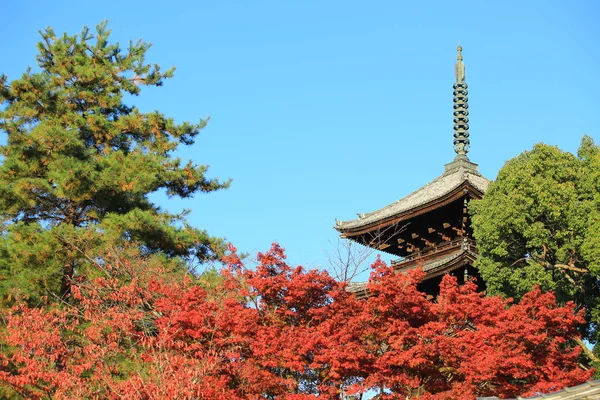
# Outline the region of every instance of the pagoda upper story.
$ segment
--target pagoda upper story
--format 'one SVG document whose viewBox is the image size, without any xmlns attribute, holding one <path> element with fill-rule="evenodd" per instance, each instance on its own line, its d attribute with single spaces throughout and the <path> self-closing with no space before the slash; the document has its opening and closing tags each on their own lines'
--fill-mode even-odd
<svg viewBox="0 0 600 400">
<path fill-rule="evenodd" d="M 342 237 L 355 241 L 369 247 L 398 256 L 392 263 L 397 270 L 406 270 L 421 267 L 427 273 L 422 287 L 427 293 L 435 294 L 442 274 L 453 273 L 463 280 L 468 276 L 478 276 L 477 272 L 472 266 L 477 254 L 469 219 L 468 206 L 471 199 L 480 199 L 487 189 L 489 181 L 479 173 L 477 164 L 472 163 L 467 156 L 469 149 L 468 87 L 466 81 L 466 73 L 460 44 L 457 49 L 457 59 L 455 67 L 455 82 L 453 86 L 454 148 L 456 155 L 453 161 L 446 165 L 442 175 L 403 198 L 378 210 L 358 215 L 358 219 L 347 221 L 336 221 L 335 229 L 339 231 Z M 359 284 L 354 288 L 360 290 Z"/>
</svg>

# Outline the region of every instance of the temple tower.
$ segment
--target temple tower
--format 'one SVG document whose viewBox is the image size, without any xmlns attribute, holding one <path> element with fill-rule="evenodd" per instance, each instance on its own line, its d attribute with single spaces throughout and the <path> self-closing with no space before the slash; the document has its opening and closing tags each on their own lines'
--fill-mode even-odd
<svg viewBox="0 0 600 400">
<path fill-rule="evenodd" d="M 457 49 L 457 60 L 455 66 L 455 81 L 453 87 L 454 150 L 456 154 L 453 161 L 445 165 L 443 174 L 407 196 L 373 212 L 358 214 L 358 219 L 346 221 L 336 221 L 335 229 L 339 231 L 342 237 L 399 257 L 391 262 L 397 271 L 405 271 L 416 268 L 423 268 L 426 276 L 420 287 L 423 291 L 434 296 L 438 293 L 439 284 L 443 275 L 449 273 L 457 276 L 461 283 L 467 277 L 475 276 L 482 290 L 485 286 L 477 271 L 472 265 L 477 256 L 476 245 L 472 235 L 468 211 L 469 203 L 472 199 L 480 199 L 488 187 L 489 181 L 479 173 L 477 164 L 471 162 L 467 155 L 470 145 L 469 134 L 468 89 L 461 45 Z M 357 283 L 350 286 L 358 294 L 365 293 L 365 284 Z"/>
</svg>

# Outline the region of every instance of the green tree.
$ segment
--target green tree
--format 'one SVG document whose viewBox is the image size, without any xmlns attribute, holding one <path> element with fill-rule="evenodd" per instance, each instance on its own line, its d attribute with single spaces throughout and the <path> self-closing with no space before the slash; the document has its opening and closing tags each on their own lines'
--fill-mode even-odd
<svg viewBox="0 0 600 400">
<path fill-rule="evenodd" d="M 140 40 L 131 42 L 127 50 L 122 50 L 118 43 L 110 43 L 107 23 L 97 25 L 95 34 L 85 27 L 79 35 L 57 36 L 50 27 L 41 33 L 37 59 L 39 69 L 26 71 L 20 79 L 9 82 L 6 76 L 0 76 L 0 132 L 6 137 L 6 144 L 1 146 L 0 185 L 0 293 L 5 301 L 22 295 L 35 302 L 41 295 L 68 295 L 72 277 L 85 273 L 90 257 L 112 248 L 137 247 L 142 254 L 184 261 L 212 259 L 223 249 L 222 241 L 186 224 L 183 216 L 166 212 L 150 201 L 147 195 L 164 190 L 168 195 L 186 198 L 200 192 L 210 192 L 227 187 L 228 183 L 205 176 L 207 166 L 183 162 L 172 154 L 180 144 L 191 145 L 207 121 L 177 123 L 158 111 L 144 113 L 125 101 L 139 95 L 143 86 L 161 86 L 165 80 L 173 76 L 174 68 L 163 72 L 158 65 L 146 63 L 145 57 L 150 45 Z"/>
<path fill-rule="evenodd" d="M 582 307 L 587 308 L 587 338 L 593 342 L 597 341 L 598 332 L 597 327 L 600 322 L 600 290 L 598 284 L 600 273 L 600 151 L 591 138 L 584 136 L 577 156 L 548 145 L 540 144 L 508 161 L 500 171 L 496 181 L 492 182 L 483 199 L 472 203 L 473 227 L 480 255 L 476 263 L 487 286 L 490 294 L 504 294 L 518 299 L 536 284 L 547 290 L 554 290 L 561 301 L 573 300 Z"/>
</svg>

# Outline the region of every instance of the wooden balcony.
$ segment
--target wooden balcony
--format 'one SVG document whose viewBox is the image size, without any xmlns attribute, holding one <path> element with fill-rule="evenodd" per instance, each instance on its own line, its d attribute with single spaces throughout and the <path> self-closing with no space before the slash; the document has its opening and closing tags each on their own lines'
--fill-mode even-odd
<svg viewBox="0 0 600 400">
<path fill-rule="evenodd" d="M 473 254 L 477 254 L 477 248 L 474 240 L 467 238 L 461 238 L 456 240 L 445 242 L 431 248 L 427 252 L 422 252 L 403 258 L 391 261 L 391 265 L 397 270 L 408 270 L 418 267 L 422 267 L 426 272 L 431 269 L 438 269 L 436 264 L 445 260 L 451 259 L 453 255 L 457 255 L 467 251 Z"/>
</svg>

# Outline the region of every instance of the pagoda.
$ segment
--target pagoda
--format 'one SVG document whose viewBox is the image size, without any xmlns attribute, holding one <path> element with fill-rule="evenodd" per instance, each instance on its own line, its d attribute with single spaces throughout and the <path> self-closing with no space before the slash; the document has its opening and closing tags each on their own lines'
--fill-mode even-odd
<svg viewBox="0 0 600 400">
<path fill-rule="evenodd" d="M 374 212 L 358 214 L 358 219 L 346 221 L 336 221 L 335 229 L 340 232 L 341 237 L 352 240 L 368 247 L 391 254 L 398 257 L 390 263 L 398 271 L 406 271 L 417 268 L 422 268 L 426 275 L 424 280 L 419 289 L 432 296 L 438 295 L 440 280 L 445 273 L 457 276 L 460 284 L 470 277 L 477 277 L 476 281 L 482 291 L 485 286 L 473 264 L 477 256 L 477 249 L 472 233 L 469 216 L 469 202 L 474 199 L 481 199 L 488 186 L 489 180 L 482 176 L 478 170 L 478 165 L 470 161 L 467 155 L 469 147 L 468 89 L 461 45 L 457 49 L 457 61 L 455 67 L 455 82 L 453 86 L 454 118 L 454 150 L 456 155 L 453 161 L 445 165 L 443 174 L 405 197 Z M 366 283 L 352 283 L 349 288 L 360 296 L 366 294 Z"/>
</svg>

